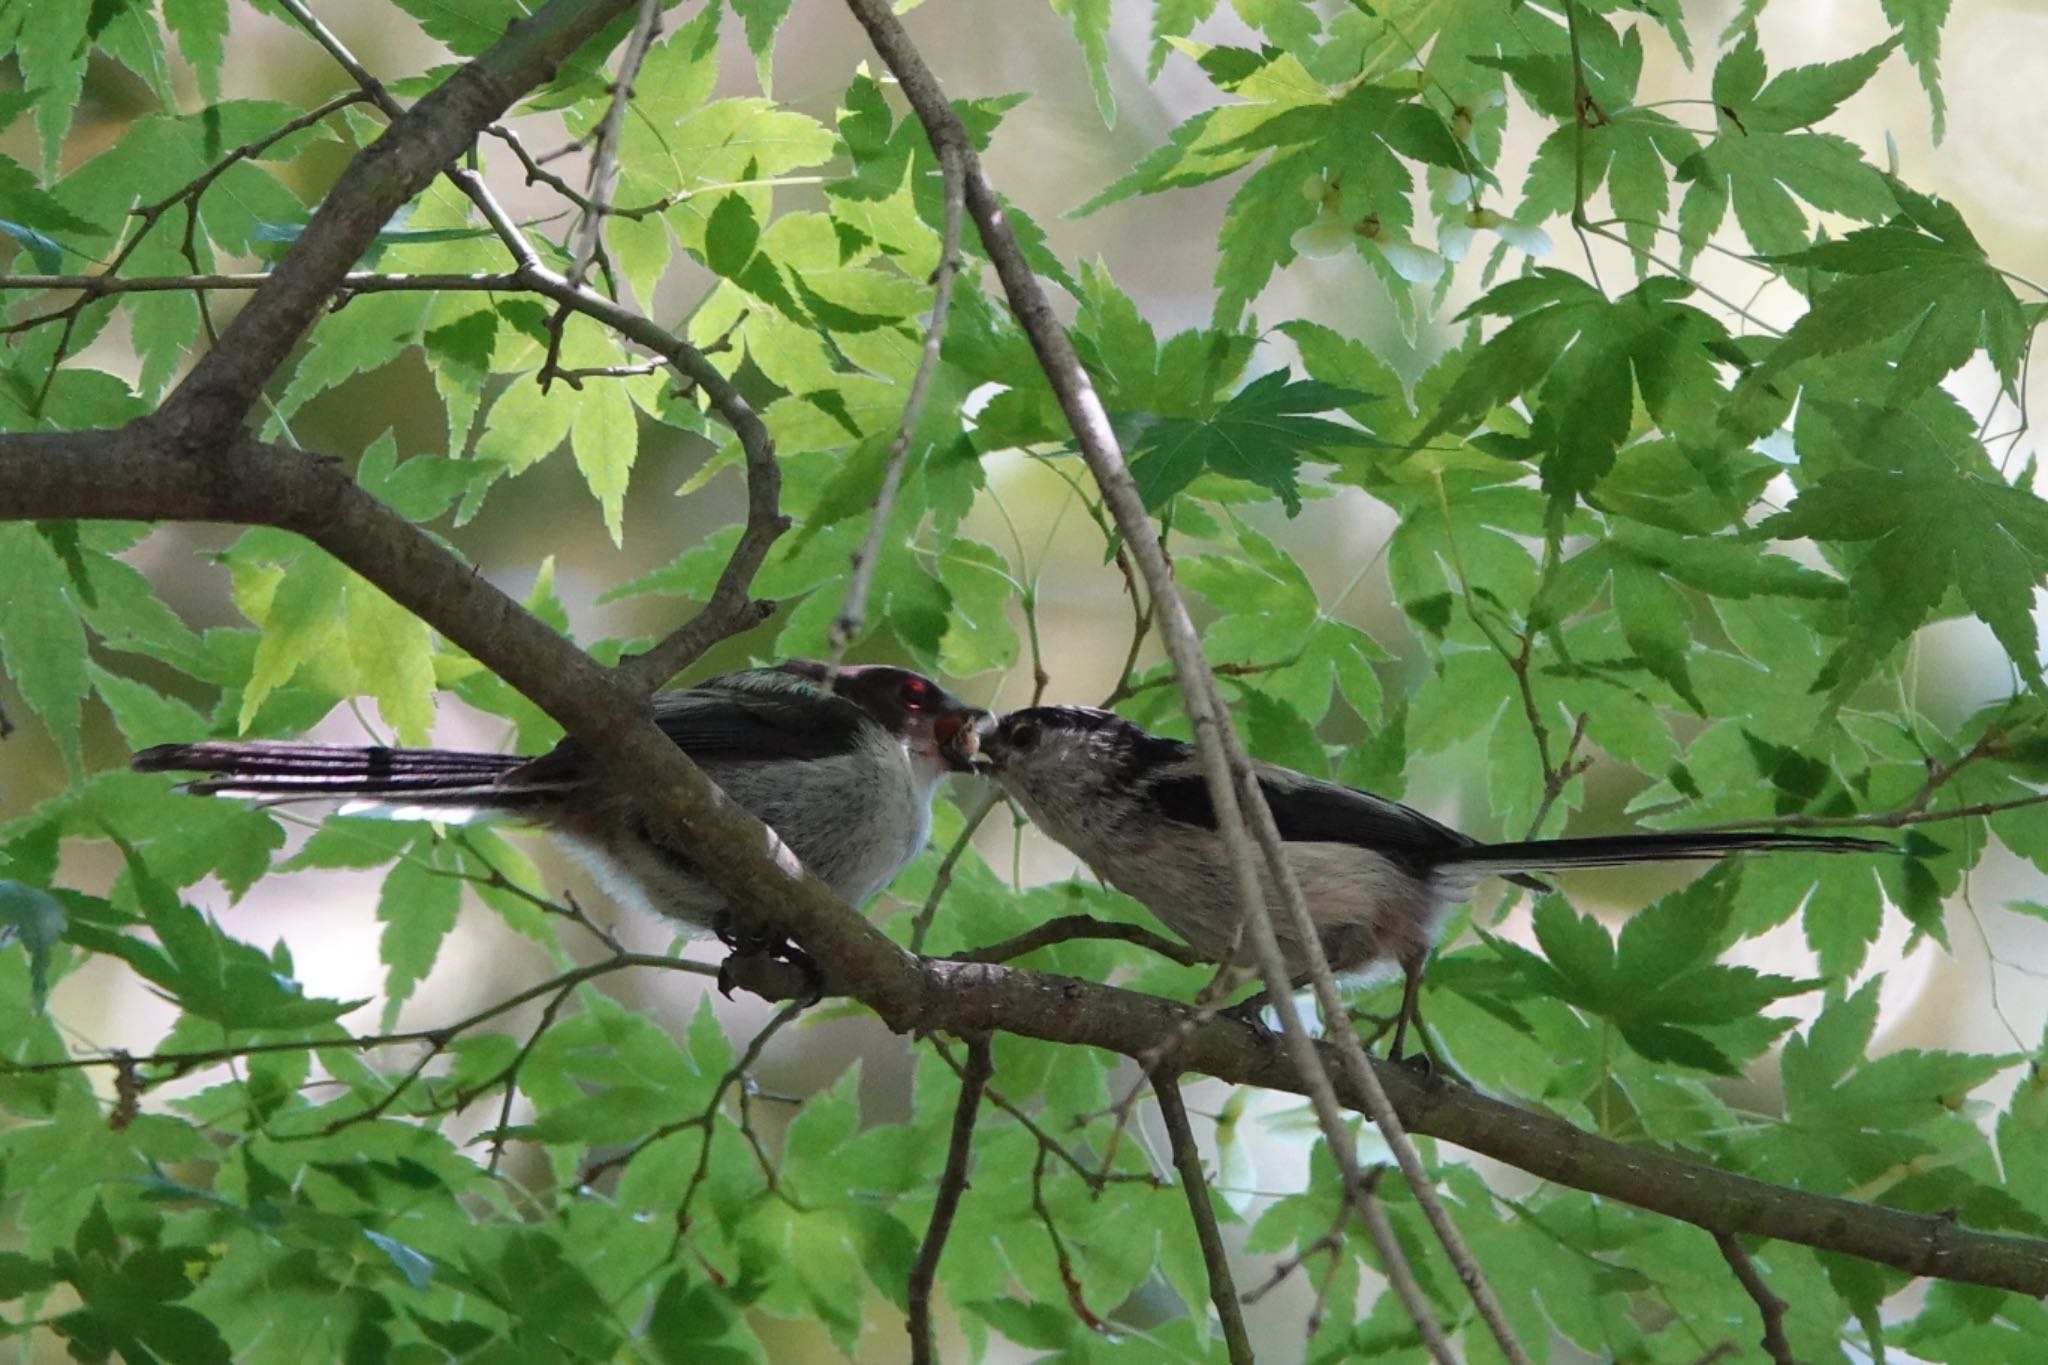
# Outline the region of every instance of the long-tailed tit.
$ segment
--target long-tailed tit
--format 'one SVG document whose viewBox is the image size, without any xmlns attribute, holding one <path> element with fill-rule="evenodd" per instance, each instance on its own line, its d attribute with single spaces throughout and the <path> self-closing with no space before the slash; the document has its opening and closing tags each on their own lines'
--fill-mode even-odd
<svg viewBox="0 0 2048 1365">
<path fill-rule="evenodd" d="M 1397 965 L 1408 978 L 1391 1054 L 1399 1058 L 1426 958 L 1450 909 L 1487 876 L 1501 876 L 1540 888 L 1529 872 L 1668 861 L 1709 860 L 1740 851 L 1890 852 L 1892 845 L 1856 838 L 1757 831 L 1661 832 L 1483 844 L 1403 804 L 1273 765 L 1257 763 L 1255 770 L 1331 968 L 1344 974 Z M 1110 885 L 1140 901 L 1200 953 L 1218 963 L 1250 964 L 1254 956 L 1204 774 L 1189 743 L 1155 736 L 1109 711 L 1069 706 L 1042 706 L 1016 711 L 986 723 L 980 749 L 992 776 L 1042 830 L 1073 852 Z M 1293 985 L 1306 981 L 1306 952 L 1262 867 L 1271 919 Z"/>
<path fill-rule="evenodd" d="M 925 845 L 934 790 L 946 772 L 966 769 L 983 712 L 954 698 L 930 679 L 900 668 L 878 665 L 841 667 L 828 692 L 826 665 L 802 660 L 725 675 L 654 699 L 655 722 L 725 793 L 773 829 L 806 868 L 856 907 L 888 883 Z M 651 822 L 631 795 L 611 787 L 580 743 L 568 738 L 540 757 L 481 752 L 258 742 L 203 742 L 156 746 L 134 756 L 136 770 L 208 773 L 187 785 L 192 792 L 283 801 L 338 797 L 346 810 L 446 821 L 496 817 L 542 826 L 578 854 L 613 900 L 696 926 L 714 926 L 729 910 L 725 897 L 701 876 L 690 855 Z"/>
</svg>

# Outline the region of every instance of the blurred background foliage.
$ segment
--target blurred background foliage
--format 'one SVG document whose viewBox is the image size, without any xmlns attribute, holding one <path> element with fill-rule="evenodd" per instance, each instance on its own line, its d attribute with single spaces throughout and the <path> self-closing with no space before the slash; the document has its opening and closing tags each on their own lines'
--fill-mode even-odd
<svg viewBox="0 0 2048 1365">
<path fill-rule="evenodd" d="M 2034 593 L 2048 549 L 2024 418 L 2045 240 L 2048 17 L 1999 4 L 998 5 L 931 0 L 908 21 L 971 121 L 1125 440 L 1256 753 L 1412 801 L 1479 834 L 1898 814 L 1911 857 L 1883 868 L 1768 861 L 1682 889 L 1650 872 L 1574 877 L 1566 902 L 1485 895 L 1432 974 L 1429 1023 L 1469 1078 L 1611 1136 L 1668 1143 L 1767 1178 L 2039 1233 L 2048 1207 L 2001 1175 L 2039 1151 L 2045 824 Z M 946 1060 L 836 1006 L 766 1039 L 740 1105 L 716 1083 L 771 1015 L 671 972 L 607 975 L 558 1020 L 537 999 L 430 1060 L 433 1084 L 384 1100 L 416 1054 L 283 1051 L 152 1083 L 138 1117 L 108 1075 L 9 1077 L 8 1288 L 70 1311 L 74 1344 L 142 1338 L 164 1359 L 211 1359 L 206 1319 L 246 1358 L 727 1358 L 896 1357 L 901 1273 L 923 1227 L 956 1083 Z M 18 1059 L 245 1046 L 358 1031 L 431 1027 L 488 1008 L 596 948 L 539 903 L 566 886 L 609 923 L 573 872 L 532 842 L 199 802 L 121 770 L 131 747 L 214 732 L 537 749 L 551 723 L 376 592 L 288 535 L 222 528 L 0 525 L 13 734 L 0 754 L 7 878 L 67 888 L 63 941 L 0 961 Z M 937 246 L 931 158 L 836 5 L 677 9 L 635 92 L 609 240 L 614 283 L 733 372 L 775 431 L 794 528 L 755 587 L 785 607 L 700 668 L 822 650 L 916 356 Z M 536 301 L 452 291 L 355 294 L 327 317 L 268 396 L 266 434 L 345 456 L 365 484 L 605 657 L 670 627 L 715 578 L 744 503 L 731 439 L 658 372 L 538 386 L 548 314 Z M 990 293 L 962 288 L 857 657 L 914 662 L 989 705 L 1108 699 L 1162 731 L 1185 727 L 1030 352 Z M 287 8 L 34 2 L 2 13 L 9 272 L 81 272 L 108 259 L 130 209 L 170 197 L 224 154 L 350 86 Z M 1107 1058 L 1000 1038 L 996 1086 L 1091 1163 L 1070 1171 L 1021 1123 L 987 1126 L 942 1285 L 958 1352 L 1211 1359 L 1199 1259 L 1150 1131 L 1109 1112 L 1133 1082 Z M 1455 1208 L 1531 1344 L 1556 1358 L 1689 1359 L 1752 1336 L 1749 1302 L 1696 1232 L 1443 1156 Z M 209 320 L 189 293 L 131 295 L 10 335 L 5 426 L 104 424 L 147 409 L 203 345 Z M 1893 1273 L 1777 1245 L 1762 1253 L 1803 1358 L 1865 1358 L 1885 1329 L 1923 1359 L 2016 1359 L 2039 1308 L 1943 1286 L 1916 1300 Z M 121 264 L 128 275 L 262 268 L 379 119 L 351 105 L 221 175 L 186 256 L 180 204 Z M 1334 1177 L 1292 1099 L 1199 1087 L 1246 1283 L 1332 1226 Z M 1144 918 L 1000 812 L 954 869 L 927 947 L 951 952 L 1071 911 Z M 1414 1349 L 1368 1266 L 1345 1254 L 1292 1276 L 1252 1311 L 1272 1359 Z M 335 6 L 334 35 L 407 100 L 498 35 L 509 8 Z M 504 250 L 440 184 L 391 224 L 366 271 L 499 271 Z M 575 64 L 507 125 L 541 158 L 590 133 L 605 104 L 602 71 Z M 1204 978 L 1115 945 L 1066 944 L 1032 964 L 1181 995 Z M 488 138 L 484 170 L 536 241 L 565 239 L 573 208 Z M 981 792 L 962 782 L 923 859 L 874 911 L 905 936 Z M 578 318 L 562 334 L 563 366 L 633 366 L 617 339 Z M 1409 1240 L 1447 1320 L 1466 1312 L 1447 1267 Z M 9 293 L 9 324 L 61 306 L 64 295 Z M 625 923 L 629 946 L 665 951 L 661 925 Z M 1931 810 L 2011 807 L 1920 827 Z"/>
</svg>

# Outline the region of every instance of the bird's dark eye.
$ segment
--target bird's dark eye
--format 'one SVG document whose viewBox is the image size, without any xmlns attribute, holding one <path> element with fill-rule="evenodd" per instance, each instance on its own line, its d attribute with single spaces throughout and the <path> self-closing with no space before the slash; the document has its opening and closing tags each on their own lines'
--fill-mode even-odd
<svg viewBox="0 0 2048 1365">
<path fill-rule="evenodd" d="M 1009 726 L 1006 738 L 1011 747 L 1021 750 L 1029 749 L 1035 744 L 1039 736 L 1040 728 L 1036 722 L 1020 719 Z"/>
<path fill-rule="evenodd" d="M 899 697 L 906 710 L 915 711 L 922 710 L 931 704 L 933 688 L 925 679 L 918 677 L 910 677 L 903 682 L 899 690 Z"/>
</svg>

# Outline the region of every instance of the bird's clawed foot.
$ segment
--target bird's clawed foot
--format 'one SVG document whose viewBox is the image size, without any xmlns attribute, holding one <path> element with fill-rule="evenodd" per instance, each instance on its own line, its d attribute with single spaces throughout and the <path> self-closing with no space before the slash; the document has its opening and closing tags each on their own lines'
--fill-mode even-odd
<svg viewBox="0 0 2048 1365">
<path fill-rule="evenodd" d="M 1273 1043 L 1279 1035 L 1265 1020 L 1264 1015 L 1271 1002 L 1268 993 L 1263 989 L 1242 1001 L 1216 1011 L 1217 1017 L 1233 1021 L 1251 1029 L 1257 1036 L 1261 1044 Z"/>
<path fill-rule="evenodd" d="M 730 998 L 735 988 L 744 988 L 770 999 L 796 1000 L 807 1007 L 822 999 L 826 986 L 825 974 L 816 961 L 777 927 L 741 922 L 730 910 L 721 912 L 713 921 L 713 932 L 731 951 L 718 967 L 717 985 L 722 995 Z"/>
</svg>

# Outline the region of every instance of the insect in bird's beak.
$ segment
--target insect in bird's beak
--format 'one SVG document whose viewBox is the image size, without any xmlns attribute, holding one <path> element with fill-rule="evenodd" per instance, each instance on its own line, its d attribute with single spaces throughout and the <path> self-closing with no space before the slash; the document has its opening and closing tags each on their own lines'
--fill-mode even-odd
<svg viewBox="0 0 2048 1365">
<path fill-rule="evenodd" d="M 942 716 L 934 723 L 933 732 L 937 740 L 939 753 L 958 771 L 973 771 L 976 767 L 973 761 L 980 750 L 980 727 L 993 719 L 987 713 L 967 712 Z"/>
<path fill-rule="evenodd" d="M 957 751 L 974 760 L 967 763 L 967 771 L 989 779 L 995 777 L 995 762 L 987 750 L 987 744 L 995 735 L 997 716 L 991 712 L 983 712 L 975 722 L 963 740 L 963 747 Z"/>
</svg>

